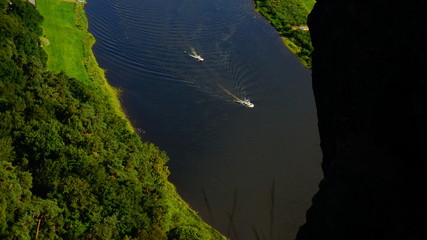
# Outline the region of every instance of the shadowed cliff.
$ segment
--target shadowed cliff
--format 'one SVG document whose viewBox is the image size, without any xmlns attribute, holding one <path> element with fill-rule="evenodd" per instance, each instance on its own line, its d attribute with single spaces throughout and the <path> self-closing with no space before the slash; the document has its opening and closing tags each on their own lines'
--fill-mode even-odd
<svg viewBox="0 0 427 240">
<path fill-rule="evenodd" d="M 425 239 L 427 232 L 426 196 L 427 192 L 426 178 L 427 144 L 427 108 L 426 45 L 427 41 L 425 22 L 426 1 L 358 1 L 318 0 L 309 18 L 309 24 L 314 50 L 312 55 L 313 63 L 313 87 L 317 107 L 323 159 L 322 166 L 324 177 L 319 186 L 319 190 L 313 199 L 313 204 L 307 213 L 307 223 L 301 227 L 296 240 L 320 239 L 413 239 Z"/>
</svg>

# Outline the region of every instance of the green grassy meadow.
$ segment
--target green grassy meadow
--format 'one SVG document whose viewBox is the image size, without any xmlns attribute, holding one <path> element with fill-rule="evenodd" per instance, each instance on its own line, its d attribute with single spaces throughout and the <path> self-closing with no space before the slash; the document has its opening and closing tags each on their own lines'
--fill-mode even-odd
<svg viewBox="0 0 427 240">
<path fill-rule="evenodd" d="M 63 71 L 68 75 L 77 79 L 85 81 L 89 81 L 89 77 L 85 67 L 82 63 L 84 56 L 84 48 L 82 40 L 89 34 L 86 31 L 76 28 L 75 23 L 75 8 L 77 3 L 58 0 L 37 0 L 37 10 L 43 15 L 44 19 L 42 26 L 43 28 L 43 35 L 49 40 L 50 44 L 44 48 L 48 55 L 49 56 L 47 64 L 50 71 L 57 72 Z"/>
</svg>

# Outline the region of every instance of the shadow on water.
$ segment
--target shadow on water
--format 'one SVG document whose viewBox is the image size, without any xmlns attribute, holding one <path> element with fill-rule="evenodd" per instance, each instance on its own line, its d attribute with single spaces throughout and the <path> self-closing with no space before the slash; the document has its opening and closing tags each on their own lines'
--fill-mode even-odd
<svg viewBox="0 0 427 240">
<path fill-rule="evenodd" d="M 274 178 L 269 193 L 269 209 L 268 230 L 264 229 L 263 230 L 263 226 L 252 226 L 253 233 L 256 240 L 280 240 L 280 234 L 275 232 L 275 200 L 276 184 Z M 238 201 L 238 193 L 237 189 L 234 189 L 233 200 L 231 211 L 227 212 L 227 216 L 229 221 L 226 234 L 227 237 L 232 240 L 241 240 L 239 237 L 235 220 L 237 212 Z M 214 215 L 210 206 L 209 202 L 209 198 L 205 190 L 202 188 L 203 199 L 206 206 L 207 211 L 209 215 L 209 221 L 215 226 Z"/>
</svg>

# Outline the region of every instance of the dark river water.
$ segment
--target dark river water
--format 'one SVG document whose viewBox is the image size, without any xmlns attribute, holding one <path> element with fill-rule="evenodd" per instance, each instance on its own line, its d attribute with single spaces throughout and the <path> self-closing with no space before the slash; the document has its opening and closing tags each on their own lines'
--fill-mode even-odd
<svg viewBox="0 0 427 240">
<path fill-rule="evenodd" d="M 268 237 L 272 234 L 277 239 L 293 239 L 299 227 L 305 220 L 305 213 L 317 188 L 321 175 L 320 165 L 321 157 L 314 101 L 311 86 L 311 72 L 302 66 L 294 55 L 286 49 L 276 31 L 254 10 L 252 0 L 91 0 L 86 6 L 90 32 L 98 39 L 93 49 L 101 67 L 105 69 L 109 83 L 123 90 L 122 102 L 128 116 L 144 140 L 151 141 L 167 152 L 171 159 L 168 164 L 171 171 L 170 180 L 176 186 L 179 193 L 204 220 L 232 239 L 256 239 L 255 231 Z M 248 99 L 255 104 L 255 108 L 247 108 L 235 102 L 235 98 Z M 187 54 L 193 49 L 204 58 L 205 62 L 199 62 Z"/>
</svg>

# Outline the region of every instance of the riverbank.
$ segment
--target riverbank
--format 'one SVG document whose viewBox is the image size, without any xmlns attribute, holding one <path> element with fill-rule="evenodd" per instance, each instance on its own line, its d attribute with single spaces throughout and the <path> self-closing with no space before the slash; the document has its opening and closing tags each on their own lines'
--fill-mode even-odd
<svg viewBox="0 0 427 240">
<path fill-rule="evenodd" d="M 118 231 L 111 236 L 133 236 L 137 233 L 131 233 L 129 229 L 136 232 L 145 239 L 163 239 L 167 238 L 186 239 L 225 239 L 217 231 L 206 224 L 201 219 L 182 199 L 177 193 L 176 189 L 167 179 L 169 172 L 165 164 L 168 160 L 166 155 L 151 144 L 141 142 L 127 119 L 119 102 L 118 91 L 108 84 L 102 69 L 98 65 L 91 48 L 95 41 L 92 35 L 87 32 L 88 24 L 83 4 L 70 2 L 51 0 L 39 0 L 37 6 L 44 18 L 43 29 L 43 37 L 48 39 L 50 44 L 44 48 L 48 54 L 48 69 L 55 72 L 63 72 L 79 80 L 91 95 L 83 97 L 94 99 L 99 103 L 110 106 L 125 125 L 113 124 L 108 122 L 100 123 L 103 125 L 96 135 L 92 133 L 93 138 L 106 134 L 103 129 L 108 129 L 120 135 L 115 141 L 126 142 L 129 138 L 136 142 L 133 148 L 127 149 L 121 149 L 116 146 L 106 146 L 101 142 L 97 143 L 98 150 L 90 150 L 94 156 L 100 157 L 104 154 L 106 160 L 116 162 L 114 165 L 108 166 L 112 178 L 112 182 L 125 178 L 130 180 L 120 183 L 127 187 L 129 181 L 133 182 L 126 191 L 147 192 L 143 199 L 137 200 L 154 207 L 142 212 L 131 209 L 112 209 L 115 219 L 122 219 L 118 221 L 112 219 L 108 224 L 113 224 L 112 229 L 121 227 L 122 231 Z M 147 217 L 152 220 L 142 229 L 131 227 L 133 222 L 146 222 Z M 132 207 L 132 199 L 139 195 L 132 195 L 131 199 L 122 199 L 121 205 Z M 112 149 L 123 154 L 125 159 L 116 158 L 110 153 Z M 137 165 L 137 161 L 148 161 L 147 165 Z M 138 176 L 133 168 L 144 169 L 143 174 L 138 170 Z M 118 193 L 109 192 L 109 194 L 126 194 L 122 190 Z M 108 202 L 101 206 L 111 209 Z M 125 215 L 130 214 L 134 217 L 123 219 Z M 82 130 L 83 134 L 87 135 L 89 130 Z M 98 108 L 90 110 L 98 114 Z M 85 176 L 93 180 L 94 176 Z M 104 202 L 103 195 L 99 201 Z M 135 151 L 141 154 L 135 156 Z M 137 218 L 143 216 L 142 221 Z M 123 165 L 119 163 L 123 161 Z"/>
<path fill-rule="evenodd" d="M 79 3 L 68 1 L 46 0 L 40 0 L 35 8 L 44 16 L 43 27 L 43 38 L 48 39 L 49 45 L 44 47 L 49 57 L 47 63 L 48 70 L 55 72 L 59 72 L 64 71 L 68 76 L 73 77 L 87 84 L 93 85 L 103 91 L 108 98 L 107 102 L 113 106 L 119 116 L 125 119 L 126 115 L 121 107 L 119 100 L 119 90 L 114 88 L 108 84 L 105 78 L 104 70 L 99 67 L 91 49 L 95 41 L 92 35 L 87 32 L 88 24 L 84 11 L 84 3 Z M 128 129 L 133 131 L 132 125 L 128 121 Z"/>
<path fill-rule="evenodd" d="M 307 26 L 307 17 L 314 5 L 315 0 L 255 0 L 255 10 L 264 16 L 277 30 L 281 36 L 284 43 L 299 59 L 306 67 L 311 69 L 311 52 L 313 48 L 311 43 L 310 34 L 308 30 L 304 28 L 296 28 L 296 26 Z"/>
</svg>

